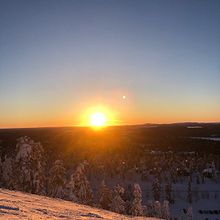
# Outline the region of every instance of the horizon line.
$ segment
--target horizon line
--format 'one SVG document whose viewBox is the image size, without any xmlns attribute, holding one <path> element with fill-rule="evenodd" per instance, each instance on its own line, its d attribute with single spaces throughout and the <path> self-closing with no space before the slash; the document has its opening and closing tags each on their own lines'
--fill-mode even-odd
<svg viewBox="0 0 220 220">
<path fill-rule="evenodd" d="M 167 125 L 184 124 L 220 124 L 220 121 L 211 122 L 207 122 L 201 121 L 203 122 L 195 121 L 182 121 L 180 122 L 161 123 L 149 123 L 149 122 L 133 124 L 127 124 L 109 125 L 102 127 L 104 128 L 111 127 L 115 127 L 132 126 L 136 126 L 153 125 Z M 75 125 L 69 125 L 59 126 L 55 126 L 51 125 L 53 126 L 42 126 L 24 127 L 0 127 L 0 130 L 20 129 L 32 129 L 49 128 L 75 128 L 73 127 L 82 128 L 91 128 L 91 126 Z"/>
</svg>

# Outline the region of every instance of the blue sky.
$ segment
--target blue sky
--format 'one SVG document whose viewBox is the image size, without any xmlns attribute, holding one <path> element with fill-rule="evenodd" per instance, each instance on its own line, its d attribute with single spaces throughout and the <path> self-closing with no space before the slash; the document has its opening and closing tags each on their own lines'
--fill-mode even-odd
<svg viewBox="0 0 220 220">
<path fill-rule="evenodd" d="M 1 104 L 0 113 L 0 127 L 16 127 L 56 125 L 78 125 L 84 109 L 97 105 L 103 105 L 115 114 L 115 120 L 123 124 L 151 122 L 198 121 L 220 121 L 220 1 L 216 0 L 204 1 L 186 1 L 142 0 L 73 1 L 52 0 L 32 1 L 0 0 L 0 100 Z M 126 102 L 120 98 L 126 94 Z"/>
</svg>

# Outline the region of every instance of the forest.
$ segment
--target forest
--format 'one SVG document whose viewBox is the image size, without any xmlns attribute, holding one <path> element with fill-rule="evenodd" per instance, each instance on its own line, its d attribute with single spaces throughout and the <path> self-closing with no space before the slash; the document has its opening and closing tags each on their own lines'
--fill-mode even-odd
<svg viewBox="0 0 220 220">
<path fill-rule="evenodd" d="M 89 128 L 47 128 L 25 129 L 5 129 L 0 131 L 1 158 L 0 163 L 0 186 L 8 189 L 21 191 L 63 199 L 109 210 L 122 214 L 137 216 L 149 216 L 167 219 L 178 219 L 178 214 L 180 209 L 187 220 L 192 218 L 193 208 L 200 201 L 211 199 L 218 204 L 219 200 L 219 173 L 220 167 L 218 134 L 220 126 L 215 124 L 189 124 L 175 124 L 171 125 L 150 125 L 110 127 L 97 132 Z M 184 206 L 180 201 L 184 201 Z"/>
</svg>

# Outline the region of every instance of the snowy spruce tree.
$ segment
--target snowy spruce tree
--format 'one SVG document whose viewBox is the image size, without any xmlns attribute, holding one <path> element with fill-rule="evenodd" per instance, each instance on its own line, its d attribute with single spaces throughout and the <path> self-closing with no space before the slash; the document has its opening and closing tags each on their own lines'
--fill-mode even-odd
<svg viewBox="0 0 220 220">
<path fill-rule="evenodd" d="M 143 216 L 148 216 L 149 217 L 150 216 L 147 205 L 144 205 L 142 206 L 143 210 Z"/>
<path fill-rule="evenodd" d="M 153 201 L 152 200 L 148 200 L 147 203 L 147 205 L 144 211 L 145 211 L 145 216 L 148 216 L 153 217 L 155 214 Z"/>
<path fill-rule="evenodd" d="M 142 192 L 139 184 L 135 183 L 137 184 L 134 184 L 133 194 L 134 198 L 133 202 L 132 203 L 131 212 L 133 216 L 142 216 L 143 214 L 142 201 Z"/>
<path fill-rule="evenodd" d="M 162 218 L 168 220 L 170 219 L 170 214 L 169 201 L 165 200 L 164 201 L 162 207 Z"/>
<path fill-rule="evenodd" d="M 6 154 L 4 160 L 4 161 L 1 162 L 2 170 L 2 185 L 7 188 L 10 189 L 14 189 L 14 182 L 15 178 L 14 180 L 13 169 L 13 160 L 12 158 L 7 156 Z"/>
<path fill-rule="evenodd" d="M 154 208 L 155 214 L 154 218 L 155 217 L 161 218 L 162 217 L 162 213 L 161 204 L 159 201 L 155 201 L 154 204 Z"/>
<path fill-rule="evenodd" d="M 0 188 L 2 185 L 2 166 L 1 153 L 0 156 Z"/>
<path fill-rule="evenodd" d="M 187 214 L 187 220 L 193 220 L 193 213 L 191 205 L 187 210 L 186 216 Z"/>
<path fill-rule="evenodd" d="M 66 181 L 66 170 L 63 164 L 63 161 L 59 160 L 56 160 L 54 164 L 50 170 L 50 174 L 48 184 L 48 194 L 53 197 L 62 198 L 64 197 L 64 188 Z"/>
<path fill-rule="evenodd" d="M 167 183 L 165 186 L 165 196 L 166 200 L 170 201 L 168 202 L 171 203 L 173 201 L 172 196 L 172 184 L 171 183 Z"/>
<path fill-rule="evenodd" d="M 45 177 L 44 170 L 45 166 L 44 153 L 43 147 L 39 142 L 37 143 L 28 137 L 24 136 L 26 137 L 22 137 L 17 140 L 18 142 L 16 146 L 15 170 L 16 178 L 15 185 L 15 189 L 32 193 L 41 194 L 45 194 Z"/>
<path fill-rule="evenodd" d="M 78 165 L 75 172 L 71 175 L 71 178 L 68 184 L 67 183 L 68 191 L 68 199 L 73 200 L 71 201 L 78 202 L 83 204 L 87 204 L 91 205 L 93 200 L 93 193 L 89 182 L 85 174 L 85 167 L 84 163 L 82 163 Z"/>
<path fill-rule="evenodd" d="M 113 196 L 113 197 L 111 205 L 111 211 L 116 212 L 122 214 L 126 213 L 125 212 L 125 202 L 122 198 L 122 197 L 124 193 L 124 188 L 118 184 L 114 187 Z"/>
<path fill-rule="evenodd" d="M 103 180 L 100 187 L 99 192 L 99 206 L 104 209 L 109 210 L 110 210 L 111 206 L 112 199 L 112 195 L 111 191 L 106 185 L 104 180 Z"/>
<path fill-rule="evenodd" d="M 124 212 L 129 215 L 133 214 L 131 212 L 132 202 L 134 197 L 133 194 L 133 188 L 131 184 L 127 184 L 125 188 L 125 193 L 124 193 L 122 198 L 125 202 L 126 203 L 125 206 L 126 211 Z"/>
<path fill-rule="evenodd" d="M 156 178 L 152 185 L 153 197 L 155 201 L 159 201 L 160 199 L 161 186 L 159 180 Z"/>
</svg>

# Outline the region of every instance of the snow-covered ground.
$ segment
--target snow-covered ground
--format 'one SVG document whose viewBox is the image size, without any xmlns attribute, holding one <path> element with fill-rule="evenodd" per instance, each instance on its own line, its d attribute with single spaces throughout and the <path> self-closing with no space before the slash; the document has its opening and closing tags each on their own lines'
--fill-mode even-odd
<svg viewBox="0 0 220 220">
<path fill-rule="evenodd" d="M 220 137 L 189 137 L 192 139 L 198 139 L 203 140 L 216 141 L 220 141 Z"/>
<path fill-rule="evenodd" d="M 43 196 L 35 195 L 16 191 L 12 191 L 4 189 L 0 189 L 0 219 L 26 219 L 30 220 L 41 219 L 62 219 L 85 220 L 87 219 L 92 220 L 100 219 L 107 220 L 130 220 L 128 219 L 137 220 L 156 220 L 156 218 L 136 217 L 129 217 L 121 215 L 108 211 L 91 207 L 70 202 L 58 199 L 54 199 Z"/>
</svg>

